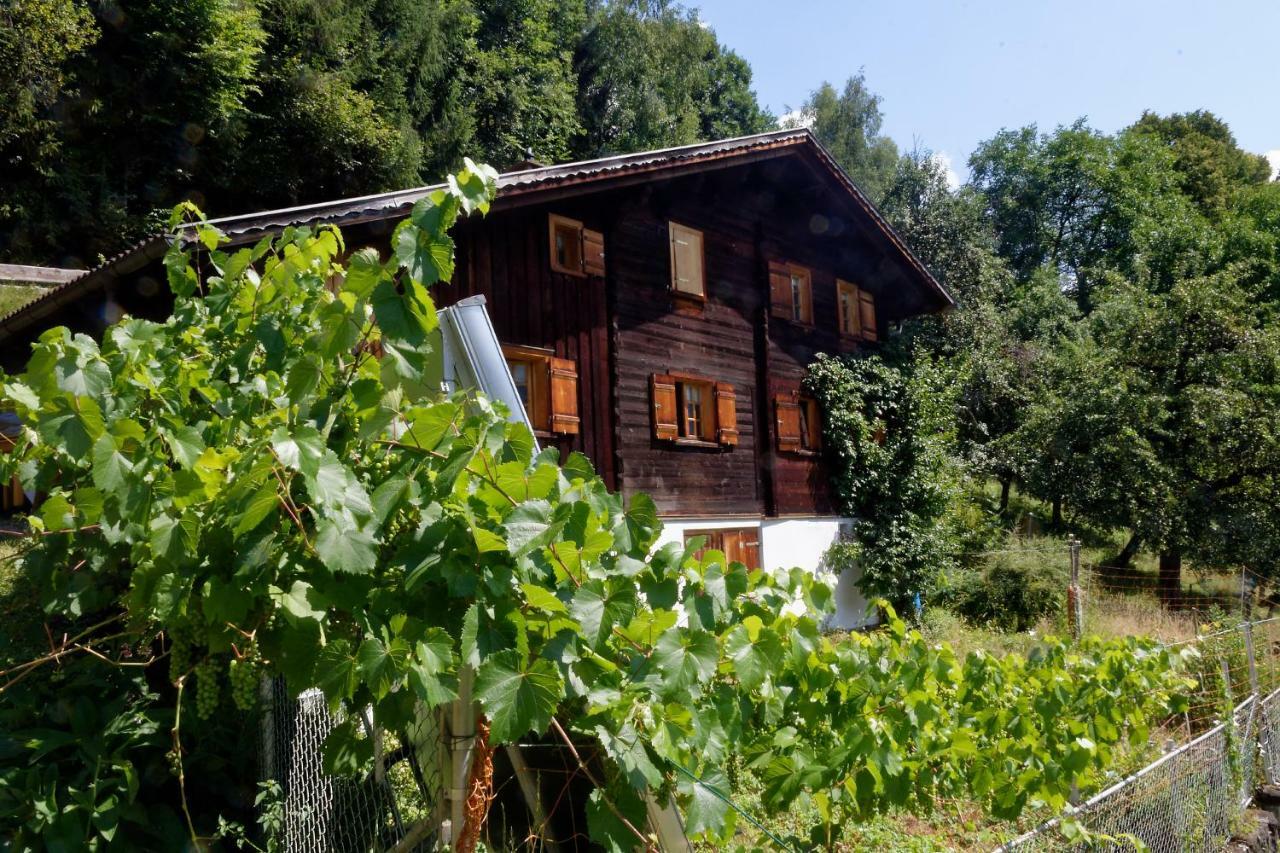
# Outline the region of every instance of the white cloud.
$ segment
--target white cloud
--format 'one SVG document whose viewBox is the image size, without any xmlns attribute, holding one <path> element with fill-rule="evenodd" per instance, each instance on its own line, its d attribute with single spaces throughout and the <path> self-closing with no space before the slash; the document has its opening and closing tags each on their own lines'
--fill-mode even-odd
<svg viewBox="0 0 1280 853">
<path fill-rule="evenodd" d="M 811 127 L 813 122 L 812 117 L 806 117 L 800 109 L 794 109 L 778 117 L 778 128 L 790 128 Z"/>
<path fill-rule="evenodd" d="M 960 186 L 961 181 L 957 173 L 954 168 L 952 157 L 945 151 L 932 152 L 932 157 L 943 170 L 948 188 L 954 191 Z"/>
<path fill-rule="evenodd" d="M 1273 179 L 1280 178 L 1280 149 L 1275 149 L 1264 153 L 1272 168 L 1272 175 Z"/>
</svg>

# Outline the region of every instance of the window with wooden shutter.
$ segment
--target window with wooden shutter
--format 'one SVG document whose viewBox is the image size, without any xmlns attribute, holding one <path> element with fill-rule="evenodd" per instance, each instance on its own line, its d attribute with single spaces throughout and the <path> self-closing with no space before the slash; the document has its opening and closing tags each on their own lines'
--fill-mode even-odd
<svg viewBox="0 0 1280 853">
<path fill-rule="evenodd" d="M 775 395 L 775 422 L 779 452 L 794 452 L 801 449 L 801 423 L 800 406 L 794 395 L 786 394 Z"/>
<path fill-rule="evenodd" d="M 604 277 L 606 271 L 605 264 L 605 255 L 603 233 L 583 228 L 582 235 L 582 260 L 584 272 L 588 275 Z"/>
<path fill-rule="evenodd" d="M 791 318 L 794 322 L 805 325 L 811 325 L 813 321 L 811 275 L 807 269 L 800 267 L 792 266 L 789 272 L 789 287 L 792 313 Z"/>
<path fill-rule="evenodd" d="M 583 226 L 581 222 L 553 214 L 549 214 L 550 264 L 553 271 L 579 276 L 585 275 L 583 264 Z"/>
<path fill-rule="evenodd" d="M 813 325 L 813 315 L 811 275 L 809 268 L 794 264 L 772 261 L 769 265 L 771 314 L 802 325 Z"/>
<path fill-rule="evenodd" d="M 705 298 L 705 267 L 703 233 L 671 221 L 669 229 L 671 267 L 671 287 L 677 294 L 701 298 Z"/>
<path fill-rule="evenodd" d="M 736 415 L 736 396 L 733 386 L 727 383 L 716 383 L 714 389 L 716 404 L 716 439 L 718 443 L 733 446 L 738 443 L 738 435 Z"/>
<path fill-rule="evenodd" d="M 580 422 L 578 411 L 578 374 L 574 360 L 552 357 L 549 360 L 550 392 L 549 419 L 551 432 L 563 434 L 578 434 Z"/>
<path fill-rule="evenodd" d="M 570 359 L 558 358 L 548 349 L 507 344 L 502 347 L 511 375 L 531 426 L 537 434 L 578 434 L 580 426 L 578 407 L 578 376 L 575 362 Z"/>
<path fill-rule="evenodd" d="M 843 280 L 837 280 L 838 314 L 839 329 L 842 336 L 853 338 L 861 338 L 860 313 L 861 309 L 860 296 L 860 289 L 855 285 Z"/>
<path fill-rule="evenodd" d="M 878 340 L 875 302 L 873 294 L 859 288 L 859 322 L 861 334 L 864 340 L 873 341 Z"/>
<path fill-rule="evenodd" d="M 674 440 L 679 436 L 677 399 L 676 394 L 676 384 L 673 376 L 662 374 L 654 374 L 651 378 L 651 402 L 653 421 L 654 437 L 661 440 Z"/>
<path fill-rule="evenodd" d="M 654 432 L 655 438 L 686 444 L 702 446 L 721 445 L 733 448 L 738 442 L 736 407 L 736 394 L 733 385 L 698 376 L 677 373 L 673 374 L 654 374 L 651 378 Z"/>
</svg>

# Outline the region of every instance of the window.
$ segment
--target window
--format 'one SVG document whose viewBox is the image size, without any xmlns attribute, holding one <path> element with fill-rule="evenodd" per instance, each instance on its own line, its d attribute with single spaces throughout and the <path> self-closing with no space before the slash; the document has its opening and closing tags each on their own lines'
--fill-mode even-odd
<svg viewBox="0 0 1280 853">
<path fill-rule="evenodd" d="M 736 395 L 732 384 L 715 381 L 709 378 L 683 374 L 653 374 L 651 378 L 653 434 L 656 439 L 691 444 L 735 446 L 739 440 L 736 422 Z"/>
<path fill-rule="evenodd" d="M 837 279 L 840 332 L 843 336 L 870 341 L 877 341 L 877 333 L 875 300 L 873 294 L 846 281 Z"/>
<path fill-rule="evenodd" d="M 816 400 L 795 392 L 788 394 L 775 395 L 775 427 L 777 435 L 778 450 L 782 452 L 805 454 L 815 454 L 821 449 L 821 416 Z"/>
<path fill-rule="evenodd" d="M 771 314 L 804 325 L 812 325 L 813 321 L 811 274 L 807 268 L 793 264 L 771 261 L 769 267 L 771 298 Z"/>
<path fill-rule="evenodd" d="M 730 563 L 741 563 L 749 569 L 761 568 L 759 533 L 759 528 L 734 528 L 732 529 L 694 530 L 685 531 L 683 539 L 687 543 L 696 538 L 704 538 L 703 546 L 694 554 L 700 560 L 707 550 L 719 550 Z"/>
<path fill-rule="evenodd" d="M 821 419 L 816 400 L 803 396 L 799 398 L 800 434 L 800 446 L 803 451 L 817 452 L 821 446 Z"/>
<path fill-rule="evenodd" d="M 710 425 L 710 419 L 705 417 L 704 402 L 710 395 L 709 383 L 697 381 L 682 380 L 677 382 L 677 390 L 680 403 L 680 418 L 679 431 L 680 437 L 710 440 L 711 436 L 707 435 L 706 427 Z"/>
<path fill-rule="evenodd" d="M 705 279 L 703 237 L 702 232 L 671 222 L 669 226 L 672 290 L 677 293 L 683 295 L 705 298 Z"/>
<path fill-rule="evenodd" d="M 837 280 L 838 300 L 838 316 L 840 333 L 844 336 L 855 338 L 860 337 L 859 290 L 854 284 L 841 280 Z"/>
<path fill-rule="evenodd" d="M 603 276 L 605 272 L 603 234 L 585 228 L 581 222 L 551 213 L 549 218 L 550 252 L 550 264 L 553 271 L 579 276 Z"/>
<path fill-rule="evenodd" d="M 572 360 L 555 357 L 550 350 L 526 346 L 504 345 L 503 350 L 516 390 L 534 432 L 541 434 L 577 434 L 579 430 L 576 363 Z"/>
<path fill-rule="evenodd" d="M 874 295 L 860 288 L 858 292 L 859 300 L 859 323 L 862 339 L 869 341 L 874 341 L 878 340 L 876 313 Z"/>
</svg>

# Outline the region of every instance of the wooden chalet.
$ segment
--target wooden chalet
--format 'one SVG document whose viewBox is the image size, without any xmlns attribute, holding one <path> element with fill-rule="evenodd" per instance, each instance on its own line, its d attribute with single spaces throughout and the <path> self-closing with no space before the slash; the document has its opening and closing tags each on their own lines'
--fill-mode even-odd
<svg viewBox="0 0 1280 853">
<path fill-rule="evenodd" d="M 703 535 L 733 558 L 769 568 L 819 568 L 822 556 L 842 530 L 823 471 L 818 410 L 799 387 L 806 367 L 819 352 L 840 353 L 874 347 L 905 318 L 951 308 L 951 298 L 807 129 L 788 129 L 734 139 L 505 173 L 490 215 L 457 226 L 458 261 L 454 281 L 434 291 L 440 305 L 483 294 L 531 420 L 543 442 L 588 455 L 613 489 L 653 496 L 672 540 Z M 166 240 L 157 236 L 48 293 L 0 322 L 0 365 L 20 370 L 35 337 L 53 324 L 95 334 L 123 314 L 163 318 L 172 305 L 160 263 Z M 386 244 L 392 228 L 430 187 L 215 220 L 237 245 L 292 224 L 331 222 L 342 227 L 349 248 Z M 841 580 L 839 624 L 855 625 L 863 614 L 849 578 Z"/>
</svg>

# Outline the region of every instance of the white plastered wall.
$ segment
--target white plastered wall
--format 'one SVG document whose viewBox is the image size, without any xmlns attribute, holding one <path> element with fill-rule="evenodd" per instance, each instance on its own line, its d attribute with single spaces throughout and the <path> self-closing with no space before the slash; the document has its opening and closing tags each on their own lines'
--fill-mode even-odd
<svg viewBox="0 0 1280 853">
<path fill-rule="evenodd" d="M 823 557 L 832 544 L 837 542 L 848 519 L 828 517 L 802 517 L 777 519 L 709 518 L 663 518 L 664 527 L 658 545 L 670 542 L 683 543 L 686 531 L 744 528 L 757 528 L 760 532 L 760 546 L 765 570 L 786 570 L 797 567 L 813 572 L 826 572 Z M 837 580 L 835 590 L 836 611 L 825 627 L 832 629 L 850 630 L 874 624 L 876 617 L 867 613 L 867 601 L 856 585 L 858 569 L 843 572 Z"/>
</svg>

